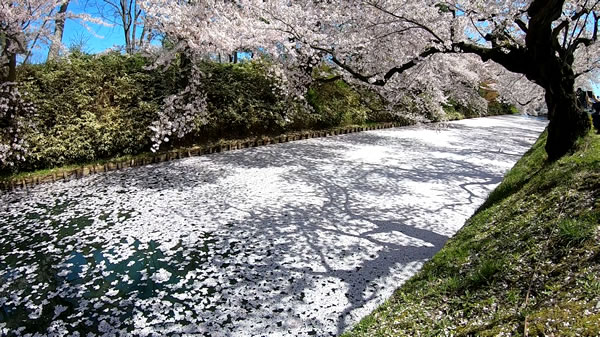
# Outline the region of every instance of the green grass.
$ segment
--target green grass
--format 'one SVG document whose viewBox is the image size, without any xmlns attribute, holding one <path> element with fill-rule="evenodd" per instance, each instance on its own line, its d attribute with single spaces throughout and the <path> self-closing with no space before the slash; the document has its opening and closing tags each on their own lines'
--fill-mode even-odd
<svg viewBox="0 0 600 337">
<path fill-rule="evenodd" d="M 503 182 L 457 235 L 423 267 L 421 271 L 395 292 L 390 299 L 343 336 L 495 336 L 503 334 L 517 336 L 600 336 L 600 234 L 598 228 L 600 221 L 600 136 L 592 133 L 578 143 L 577 151 L 553 163 L 547 163 L 544 148 L 546 133 L 506 176 Z"/>
<path fill-rule="evenodd" d="M 12 173 L 6 173 L 0 174 L 0 182 L 20 181 L 24 179 L 37 178 L 43 178 L 55 174 L 59 175 L 65 172 L 80 168 L 83 166 L 96 165 L 103 165 L 110 162 L 122 162 L 134 159 L 151 158 L 154 154 L 150 152 L 147 152 L 135 155 L 128 155 L 106 159 L 86 162 L 79 164 L 67 165 L 59 167 L 43 169 L 33 171 Z"/>
</svg>

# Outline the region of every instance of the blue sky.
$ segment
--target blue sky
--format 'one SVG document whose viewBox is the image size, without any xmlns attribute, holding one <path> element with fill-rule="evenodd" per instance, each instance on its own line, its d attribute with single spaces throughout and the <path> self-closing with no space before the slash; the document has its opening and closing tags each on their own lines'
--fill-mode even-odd
<svg viewBox="0 0 600 337">
<path fill-rule="evenodd" d="M 87 40 L 85 47 L 86 52 L 97 53 L 103 51 L 116 45 L 124 45 L 124 39 L 122 29 L 120 26 L 107 27 L 102 25 L 88 24 L 92 32 L 88 31 L 78 20 L 67 20 L 63 39 L 63 43 L 67 46 L 79 41 L 83 38 Z M 73 13 L 92 13 L 96 12 L 96 0 L 87 1 L 87 5 L 82 0 L 77 0 L 70 3 L 69 8 Z"/>
<path fill-rule="evenodd" d="M 600 85 L 598 84 L 594 84 L 593 87 L 594 94 L 597 96 L 600 96 Z"/>
<path fill-rule="evenodd" d="M 121 26 L 115 25 L 110 27 L 94 24 L 82 24 L 80 20 L 68 19 L 65 25 L 65 29 L 63 37 L 63 43 L 67 48 L 82 41 L 84 42 L 84 51 L 90 53 L 99 53 L 115 46 L 124 46 L 125 42 Z M 72 0 L 69 5 L 68 10 L 76 14 L 83 13 L 87 13 L 98 17 L 98 5 L 102 4 L 102 0 Z M 34 51 L 32 59 L 34 63 L 44 62 L 47 55 L 47 46 L 40 46 L 40 48 Z"/>
</svg>

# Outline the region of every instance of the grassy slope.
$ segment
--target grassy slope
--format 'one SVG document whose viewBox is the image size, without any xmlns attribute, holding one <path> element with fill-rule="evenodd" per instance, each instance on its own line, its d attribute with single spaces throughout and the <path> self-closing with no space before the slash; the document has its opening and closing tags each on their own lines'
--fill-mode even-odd
<svg viewBox="0 0 600 337">
<path fill-rule="evenodd" d="M 431 336 L 444 335 L 446 331 L 455 336 L 539 335 L 560 336 L 600 336 L 600 234 L 598 228 L 600 221 L 600 135 L 591 134 L 579 142 L 577 152 L 548 165 L 544 151 L 545 133 L 508 174 L 502 184 L 491 194 L 489 199 L 454 238 L 414 277 L 405 284 L 384 304 L 343 336 Z"/>
</svg>

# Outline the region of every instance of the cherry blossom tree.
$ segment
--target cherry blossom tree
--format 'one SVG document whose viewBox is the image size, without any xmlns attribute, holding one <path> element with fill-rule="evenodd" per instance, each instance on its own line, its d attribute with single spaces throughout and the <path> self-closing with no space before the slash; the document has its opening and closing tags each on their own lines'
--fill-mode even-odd
<svg viewBox="0 0 600 337">
<path fill-rule="evenodd" d="M 240 14 L 241 8 L 233 1 L 223 1 L 177 2 L 166 0 L 153 0 L 140 3 L 140 7 L 146 14 L 146 28 L 161 32 L 169 43 L 167 48 L 150 47 L 145 51 L 155 58 L 154 68 L 158 70 L 168 66 L 173 62 L 177 61 L 181 70 L 179 76 L 178 93 L 165 98 L 157 120 L 151 127 L 154 134 L 152 151 L 157 151 L 162 143 L 166 143 L 173 137 L 182 137 L 192 130 L 192 124 L 205 124 L 208 120 L 205 95 L 202 86 L 202 80 L 205 75 L 195 66 L 200 60 L 208 60 L 213 56 L 221 53 L 230 54 L 240 47 L 241 42 L 246 40 L 241 32 L 244 27 L 252 27 L 247 21 L 255 18 L 247 15 L 243 18 Z"/>
<path fill-rule="evenodd" d="M 12 167 L 14 163 L 23 160 L 27 150 L 27 143 L 23 136 L 25 129 L 31 127 L 27 117 L 35 113 L 35 107 L 24 99 L 18 88 L 10 82 L 0 83 L 0 169 Z"/>
<path fill-rule="evenodd" d="M 11 82 L 16 82 L 16 75 L 17 57 L 19 54 L 24 55 L 28 54 L 32 43 L 41 40 L 48 40 L 52 37 L 53 33 L 50 29 L 50 22 L 54 20 L 55 9 L 63 5 L 64 0 L 19 0 L 17 1 L 2 1 L 0 4 L 0 38 L 2 42 L 0 53 L 0 68 L 2 72 L 1 80 Z"/>
<path fill-rule="evenodd" d="M 32 41 L 52 36 L 47 24 L 52 18 L 52 14 L 55 8 L 63 3 L 63 0 L 21 0 L 19 1 L 4 1 L 0 3 L 0 169 L 12 166 L 15 161 L 23 160 L 26 149 L 26 141 L 22 138 L 23 130 L 27 125 L 27 116 L 35 112 L 35 108 L 24 99 L 16 84 L 16 77 L 17 58 L 18 54 L 27 55 Z"/>
<path fill-rule="evenodd" d="M 477 20 L 485 20 L 487 27 L 477 24 L 473 25 L 487 45 L 476 44 L 471 41 L 461 41 L 454 44 L 455 48 L 463 52 L 476 54 L 484 60 L 492 60 L 512 72 L 521 74 L 544 89 L 550 122 L 546 149 L 550 159 L 555 159 L 566 153 L 573 145 L 579 136 L 584 135 L 590 128 L 589 117 L 577 103 L 575 91 L 575 83 L 578 77 L 597 71 L 598 46 L 597 42 L 600 1 L 587 1 L 536 0 L 524 3 L 514 2 L 506 14 L 498 9 L 477 14 Z M 474 6 L 464 8 L 454 6 L 467 12 L 480 10 Z"/>
<path fill-rule="evenodd" d="M 63 37 L 66 20 L 66 14 L 70 1 L 71 0 L 66 0 L 59 6 L 58 12 L 54 21 L 54 31 L 48 53 L 47 59 L 50 60 L 58 58 Z"/>
<path fill-rule="evenodd" d="M 61 35 L 64 28 L 64 21 L 69 18 L 76 19 L 85 26 L 89 23 L 93 23 L 101 25 L 107 25 L 104 21 L 85 13 L 73 13 L 67 10 L 69 0 L 11 0 L 0 2 L 0 80 L 14 82 L 16 78 L 16 69 L 18 54 L 27 58 L 33 48 L 42 45 L 52 45 L 52 54 L 60 49 L 60 38 L 54 38 Z"/>
<path fill-rule="evenodd" d="M 154 18 L 168 35 L 174 35 L 197 53 L 216 51 L 229 52 L 241 45 L 274 55 L 273 59 L 281 61 L 322 59 L 335 64 L 346 79 L 363 82 L 384 92 L 396 102 L 402 102 L 408 95 L 421 104 L 441 103 L 454 89 L 456 83 L 476 85 L 484 80 L 494 82 L 506 99 L 527 106 L 537 102 L 543 90 L 550 121 L 546 150 L 552 160 L 568 152 L 578 138 L 590 128 L 588 117 L 577 104 L 574 86 L 598 78 L 598 26 L 600 5 L 598 0 L 566 0 L 492 1 L 468 0 L 433 1 L 416 0 L 328 0 L 265 1 L 259 0 L 177 2 L 149 0 L 146 6 L 163 9 L 154 12 Z M 501 86 L 511 83 L 519 83 L 515 88 Z"/>
<path fill-rule="evenodd" d="M 335 63 L 358 79 L 376 85 L 384 86 L 403 79 L 423 62 L 436 62 L 435 57 L 441 54 L 475 54 L 483 61 L 492 61 L 513 73 L 521 74 L 531 82 L 543 88 L 550 121 L 548 142 L 546 148 L 550 158 L 555 159 L 566 153 L 578 138 L 589 129 L 588 117 L 577 104 L 574 88 L 576 81 L 598 75 L 598 1 L 448 1 L 444 2 L 371 0 L 351 2 L 345 6 L 340 2 L 314 5 L 311 1 L 304 5 L 316 9 L 312 18 L 305 17 L 305 30 L 288 29 L 295 26 L 291 20 L 285 19 L 286 25 L 279 29 L 288 31 L 314 48 L 327 52 Z M 443 87 L 443 80 L 431 72 L 426 80 L 433 87 Z M 264 6 L 266 13 L 273 13 L 273 17 L 282 18 L 283 11 Z M 446 71 L 447 57 L 435 68 L 442 74 Z M 536 89 L 530 87 L 522 93 L 530 93 Z M 532 98 L 519 97 L 522 103 Z M 334 7 L 338 8 L 336 17 L 332 13 Z"/>
<path fill-rule="evenodd" d="M 23 160 L 27 149 L 27 142 L 23 138 L 25 128 L 31 127 L 28 121 L 30 116 L 35 112 L 35 107 L 26 101 L 26 93 L 19 91 L 17 84 L 17 63 L 19 54 L 26 60 L 34 47 L 40 43 L 52 44 L 54 49 L 51 53 L 58 52 L 60 43 L 57 39 L 53 39 L 57 34 L 62 36 L 64 21 L 68 17 L 80 19 L 83 23 L 92 22 L 99 24 L 104 24 L 103 22 L 85 14 L 74 14 L 67 11 L 68 0 L 11 0 L 0 2 L 0 169 L 11 167 L 15 161 Z M 53 21 L 57 27 L 52 29 Z"/>
</svg>

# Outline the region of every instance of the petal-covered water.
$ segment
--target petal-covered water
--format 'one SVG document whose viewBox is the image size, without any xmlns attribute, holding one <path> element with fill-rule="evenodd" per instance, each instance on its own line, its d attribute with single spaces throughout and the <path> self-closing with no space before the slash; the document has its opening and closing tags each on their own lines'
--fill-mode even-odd
<svg viewBox="0 0 600 337">
<path fill-rule="evenodd" d="M 532 144 L 546 125 L 546 121 L 514 116 L 451 122 L 448 128 L 416 127 L 377 131 L 254 148 L 97 175 L 64 183 L 55 183 L 15 192 L 0 192 L 0 335 L 110 336 L 117 335 L 276 336 L 337 335 L 384 301 L 456 232 L 502 178 L 504 174 Z"/>
</svg>

